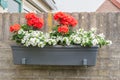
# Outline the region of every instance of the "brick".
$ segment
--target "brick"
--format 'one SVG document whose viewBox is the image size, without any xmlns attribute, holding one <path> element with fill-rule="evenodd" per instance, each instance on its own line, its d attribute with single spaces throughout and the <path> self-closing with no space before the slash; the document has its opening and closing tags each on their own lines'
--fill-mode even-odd
<svg viewBox="0 0 120 80">
<path fill-rule="evenodd" d="M 50 72 L 50 76 L 53 76 L 64 77 L 68 76 L 72 77 L 76 77 L 77 75 L 77 70 L 71 70 L 73 69 L 68 70 L 64 70 L 58 69 L 60 70 L 51 70 Z"/>
<path fill-rule="evenodd" d="M 21 25 L 25 24 L 26 22 L 25 17 L 25 13 L 19 13 L 19 21 Z"/>
<path fill-rule="evenodd" d="M 89 19 L 90 21 L 90 18 L 89 13 L 84 12 L 80 14 L 79 14 L 80 26 L 79 24 L 80 28 L 86 29 L 84 30 L 89 30 L 90 26 Z"/>
<path fill-rule="evenodd" d="M 99 49 L 98 56 L 100 58 L 110 58 L 111 57 L 109 49 L 109 47 L 103 47 Z"/>
<path fill-rule="evenodd" d="M 107 76 L 105 77 L 109 76 L 110 71 L 108 70 L 98 70 L 98 75 L 103 77 Z"/>
<path fill-rule="evenodd" d="M 1 70 L 0 71 L 0 79 L 3 78 L 9 78 L 14 76 L 15 75 L 15 71 L 13 70 L 8 70 L 10 69 L 6 70 L 8 69 L 3 69 Z"/>
<path fill-rule="evenodd" d="M 39 80 L 39 78 L 13 78 L 10 80 Z"/>
<path fill-rule="evenodd" d="M 32 76 L 33 75 L 32 70 L 17 70 L 16 73 L 16 75 L 23 76 Z"/>
<path fill-rule="evenodd" d="M 85 77 L 83 78 L 56 78 L 53 80 L 87 80 Z"/>
<path fill-rule="evenodd" d="M 9 33 L 10 35 L 9 31 L 10 21 L 10 14 L 8 13 L 4 13 L 3 16 L 3 20 L 4 18 L 3 23 L 4 27 L 3 28 L 3 39 L 4 41 L 8 41 L 9 39 Z"/>
<path fill-rule="evenodd" d="M 106 35 L 106 31 L 107 27 L 106 29 L 107 23 L 105 22 L 109 21 L 106 19 L 108 18 L 106 14 L 102 13 L 97 13 L 96 16 L 96 21 L 97 33 L 104 33 L 102 34 Z M 99 27 L 98 28 L 98 26 L 99 26 Z"/>
<path fill-rule="evenodd" d="M 9 49 L 0 49 L 0 60 L 5 59 L 12 58 L 12 51 Z M 3 56 L 4 56 L 4 57 L 3 58 Z"/>
<path fill-rule="evenodd" d="M 94 70 L 88 69 L 90 70 L 86 70 L 87 77 L 88 76 L 98 76 L 99 75 L 99 71 L 98 70 Z M 85 75 L 85 74 L 84 73 L 84 75 Z"/>
<path fill-rule="evenodd" d="M 119 59 L 110 59 L 110 63 L 107 65 L 109 65 L 109 69 L 114 70 L 119 70 L 120 68 L 119 63 Z"/>
<path fill-rule="evenodd" d="M 42 77 L 41 79 L 41 77 L 37 80 L 54 80 L 54 78 L 46 78 Z"/>
<path fill-rule="evenodd" d="M 101 77 L 88 77 L 87 80 L 105 80 Z"/>
<path fill-rule="evenodd" d="M 120 48 L 119 50 L 120 45 L 117 44 L 119 43 L 114 43 L 114 44 L 110 46 L 110 52 L 111 58 L 120 58 Z"/>
<path fill-rule="evenodd" d="M 4 40 L 3 39 L 3 17 L 2 19 L 3 15 L 4 14 L 0 13 L 0 41 Z"/>
<path fill-rule="evenodd" d="M 96 68 L 99 69 L 108 69 L 110 61 L 110 59 L 108 58 L 98 58 L 97 61 L 98 59 L 98 64 L 100 65 L 96 65 Z"/>
<path fill-rule="evenodd" d="M 39 76 L 37 77 L 42 76 L 49 76 L 49 70 L 48 69 L 44 70 L 46 69 L 37 69 L 39 70 L 34 69 L 33 71 L 32 69 L 33 76 Z"/>
<path fill-rule="evenodd" d="M 116 77 L 120 77 L 120 70 L 111 70 L 110 72 L 110 76 Z"/>
</svg>

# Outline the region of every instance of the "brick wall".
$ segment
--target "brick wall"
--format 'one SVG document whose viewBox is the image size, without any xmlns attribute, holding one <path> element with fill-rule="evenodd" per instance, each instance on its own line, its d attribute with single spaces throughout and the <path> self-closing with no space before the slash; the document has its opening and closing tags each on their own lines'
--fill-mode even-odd
<svg viewBox="0 0 120 80">
<path fill-rule="evenodd" d="M 96 66 L 90 67 L 71 66 L 50 66 L 22 65 L 14 65 L 12 61 L 12 52 L 10 46 L 10 44 L 15 43 L 11 41 L 10 38 L 11 33 L 9 33 L 9 25 L 11 25 L 15 23 L 19 23 L 21 24 L 25 23 L 24 14 L 18 14 L 14 13 L 12 14 L 6 13 L 2 13 L 4 14 L 0 14 L 0 80 L 120 80 L 120 13 L 69 13 L 72 15 L 76 18 L 79 22 L 76 28 L 80 28 L 81 27 L 86 29 L 87 30 L 91 27 L 97 27 L 98 31 L 103 33 L 106 35 L 107 39 L 109 39 L 113 41 L 113 44 L 110 46 L 106 46 L 99 49 L 99 53 L 97 58 L 97 62 Z M 50 25 L 54 25 L 56 22 L 53 21 L 50 14 L 45 13 L 43 14 L 39 14 L 39 16 L 43 17 L 45 20 L 45 27 L 41 30 L 45 31 L 47 31 L 51 30 L 52 26 Z M 47 22 L 50 21 L 52 22 Z M 48 26 L 49 24 L 49 28 Z"/>
<path fill-rule="evenodd" d="M 113 4 L 111 0 L 105 0 L 105 2 L 95 11 L 98 12 L 119 12 L 120 11 L 120 7 L 119 9 L 115 4 Z M 114 1 L 116 0 L 112 0 Z"/>
</svg>

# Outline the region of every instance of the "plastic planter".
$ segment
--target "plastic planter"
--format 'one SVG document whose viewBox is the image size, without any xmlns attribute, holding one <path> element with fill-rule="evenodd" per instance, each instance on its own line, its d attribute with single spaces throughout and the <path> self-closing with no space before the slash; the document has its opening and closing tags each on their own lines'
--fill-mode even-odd
<svg viewBox="0 0 120 80">
<path fill-rule="evenodd" d="M 88 47 L 72 46 L 49 46 L 42 48 L 35 47 L 31 47 L 15 46 L 11 46 L 13 54 L 13 58 L 14 64 L 18 64 L 22 65 L 20 64 L 29 65 L 70 65 L 75 66 L 73 65 L 84 66 L 94 66 L 96 63 L 96 59 L 98 51 L 98 47 L 97 46 L 93 47 Z"/>
</svg>

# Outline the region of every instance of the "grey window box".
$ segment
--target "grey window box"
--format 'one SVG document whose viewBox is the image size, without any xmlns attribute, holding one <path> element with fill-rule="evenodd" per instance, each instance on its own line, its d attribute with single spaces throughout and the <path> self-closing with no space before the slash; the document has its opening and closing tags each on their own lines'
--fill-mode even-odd
<svg viewBox="0 0 120 80">
<path fill-rule="evenodd" d="M 31 47 L 15 46 L 11 46 L 13 54 L 13 58 L 14 64 L 18 64 L 33 65 L 68 65 L 75 66 L 73 65 L 83 66 L 94 66 L 96 63 L 96 59 L 98 51 L 98 47 L 97 46 L 93 47 L 88 47 L 72 46 L 57 46 L 51 47 L 53 46 L 49 46 L 42 48 L 35 47 Z"/>
</svg>

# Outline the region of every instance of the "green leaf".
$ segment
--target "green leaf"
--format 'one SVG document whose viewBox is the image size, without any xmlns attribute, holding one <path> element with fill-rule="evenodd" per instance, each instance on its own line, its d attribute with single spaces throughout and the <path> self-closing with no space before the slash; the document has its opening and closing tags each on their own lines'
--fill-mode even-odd
<svg viewBox="0 0 120 80">
<path fill-rule="evenodd" d="M 21 28 L 26 31 L 32 30 L 34 28 L 32 27 L 31 27 L 25 24 L 26 25 L 22 25 Z"/>
</svg>

